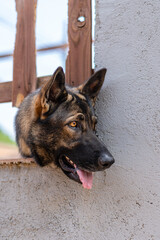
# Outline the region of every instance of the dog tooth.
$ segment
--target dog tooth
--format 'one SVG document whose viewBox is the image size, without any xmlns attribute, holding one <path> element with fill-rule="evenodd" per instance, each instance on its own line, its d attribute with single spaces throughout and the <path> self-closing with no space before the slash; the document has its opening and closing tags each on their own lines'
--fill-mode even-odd
<svg viewBox="0 0 160 240">
<path fill-rule="evenodd" d="M 72 165 L 74 165 L 73 161 L 68 158 L 70 157 L 65 156 L 68 162 Z"/>
<path fill-rule="evenodd" d="M 73 162 L 70 160 L 69 162 L 73 165 Z"/>
</svg>

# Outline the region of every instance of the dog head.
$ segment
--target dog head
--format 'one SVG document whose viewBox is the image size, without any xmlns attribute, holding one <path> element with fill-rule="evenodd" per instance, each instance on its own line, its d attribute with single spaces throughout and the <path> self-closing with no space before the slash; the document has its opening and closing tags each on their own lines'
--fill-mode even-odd
<svg viewBox="0 0 160 240">
<path fill-rule="evenodd" d="M 65 76 L 62 68 L 60 66 L 55 72 L 50 80 L 43 86 L 35 97 L 34 114 L 34 120 L 31 126 L 29 136 L 29 145 L 33 156 L 37 162 L 42 166 L 47 164 L 53 162 L 62 169 L 63 172 L 70 178 L 78 182 L 82 183 L 85 188 L 91 188 L 92 184 L 92 172 L 104 170 L 109 167 L 114 163 L 114 159 L 107 149 L 107 148 L 98 138 L 95 134 L 95 126 L 97 122 L 93 107 L 97 96 L 102 86 L 106 72 L 106 69 L 102 69 L 98 71 L 85 83 L 77 87 L 72 88 L 65 86 Z"/>
</svg>

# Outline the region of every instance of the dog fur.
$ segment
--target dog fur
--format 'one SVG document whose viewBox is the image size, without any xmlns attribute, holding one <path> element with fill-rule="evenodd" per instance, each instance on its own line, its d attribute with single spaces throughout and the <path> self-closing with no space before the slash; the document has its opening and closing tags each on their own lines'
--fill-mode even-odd
<svg viewBox="0 0 160 240">
<path fill-rule="evenodd" d="M 94 106 L 96 98 L 102 86 L 106 73 L 106 69 L 102 69 L 98 71 L 85 83 L 77 87 L 70 87 L 65 85 L 65 76 L 62 68 L 60 66 L 54 73 L 51 79 L 40 88 L 26 97 L 20 107 L 15 120 L 16 132 L 16 139 L 20 152 L 23 157 L 33 157 L 40 166 L 44 166 L 50 163 L 53 163 L 62 169 L 63 172 L 70 178 L 78 182 L 83 183 L 83 174 L 89 175 L 93 172 L 103 170 L 110 167 L 114 163 L 114 159 L 105 146 L 98 138 L 95 134 L 95 126 L 97 122 L 97 118 L 94 112 Z M 84 173 L 79 174 L 80 171 Z"/>
</svg>

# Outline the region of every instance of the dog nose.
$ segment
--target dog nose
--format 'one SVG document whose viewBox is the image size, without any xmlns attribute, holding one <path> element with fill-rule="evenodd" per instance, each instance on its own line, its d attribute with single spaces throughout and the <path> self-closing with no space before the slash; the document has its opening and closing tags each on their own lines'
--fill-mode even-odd
<svg viewBox="0 0 160 240">
<path fill-rule="evenodd" d="M 103 154 L 99 157 L 98 162 L 100 167 L 102 167 L 109 168 L 115 161 L 113 157 L 111 156 L 113 155 Z"/>
</svg>

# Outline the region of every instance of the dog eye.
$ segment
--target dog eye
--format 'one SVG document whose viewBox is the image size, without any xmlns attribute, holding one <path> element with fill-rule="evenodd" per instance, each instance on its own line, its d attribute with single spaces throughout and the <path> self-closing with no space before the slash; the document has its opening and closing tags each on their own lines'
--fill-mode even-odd
<svg viewBox="0 0 160 240">
<path fill-rule="evenodd" d="M 76 128 L 77 126 L 77 122 L 75 121 L 73 121 L 69 123 L 69 126 L 73 128 Z"/>
</svg>

